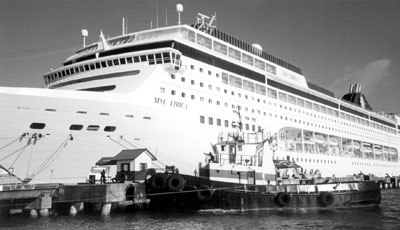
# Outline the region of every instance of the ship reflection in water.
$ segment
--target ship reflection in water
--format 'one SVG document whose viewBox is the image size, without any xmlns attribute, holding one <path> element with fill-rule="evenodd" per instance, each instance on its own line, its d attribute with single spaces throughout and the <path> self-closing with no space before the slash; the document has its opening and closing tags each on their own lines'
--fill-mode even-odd
<svg viewBox="0 0 400 230">
<path fill-rule="evenodd" d="M 133 213 L 114 213 L 106 218 L 96 214 L 90 215 L 84 214 L 73 217 L 60 215 L 46 218 L 31 218 L 14 216 L 6 218 L 0 219 L 0 229 L 56 229 L 60 230 L 73 229 L 127 229 L 131 230 L 136 229 L 247 229 L 381 229 L 400 229 L 400 189 L 394 190 L 382 190 L 382 201 L 379 208 L 364 208 L 348 210 L 335 210 L 313 211 L 308 210 L 286 211 L 266 211 L 253 213 L 216 215 L 212 214 L 199 214 L 187 213 L 142 211 Z"/>
</svg>

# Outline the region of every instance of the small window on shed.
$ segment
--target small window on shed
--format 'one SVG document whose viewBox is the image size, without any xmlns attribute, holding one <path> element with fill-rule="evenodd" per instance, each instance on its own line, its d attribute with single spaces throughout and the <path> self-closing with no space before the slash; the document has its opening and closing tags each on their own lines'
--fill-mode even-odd
<svg viewBox="0 0 400 230">
<path fill-rule="evenodd" d="M 30 126 L 31 129 L 44 129 L 46 125 L 45 123 L 32 123 Z"/>
</svg>

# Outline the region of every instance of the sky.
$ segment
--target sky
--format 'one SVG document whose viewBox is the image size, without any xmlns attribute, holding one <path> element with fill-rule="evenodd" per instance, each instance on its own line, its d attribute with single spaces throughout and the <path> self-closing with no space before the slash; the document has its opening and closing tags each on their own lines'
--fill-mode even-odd
<svg viewBox="0 0 400 230">
<path fill-rule="evenodd" d="M 348 92 L 350 84 L 360 83 L 369 103 L 374 110 L 400 112 L 400 66 L 400 0 L 237 0 L 28 0 L 0 0 L 0 86 L 21 87 L 44 87 L 44 82 L 41 76 L 52 68 L 60 67 L 62 62 L 82 46 L 81 30 L 86 28 L 89 32 L 88 42 L 97 42 L 100 29 L 107 35 L 114 36 L 121 34 L 122 16 L 128 19 L 128 32 L 133 32 L 153 27 L 177 24 L 178 19 L 175 6 L 178 2 L 185 8 L 180 17 L 183 24 L 192 24 L 198 12 L 208 15 L 217 14 L 217 28 L 251 44 L 258 43 L 268 52 L 301 68 L 306 80 L 332 91 L 339 97 Z"/>
</svg>

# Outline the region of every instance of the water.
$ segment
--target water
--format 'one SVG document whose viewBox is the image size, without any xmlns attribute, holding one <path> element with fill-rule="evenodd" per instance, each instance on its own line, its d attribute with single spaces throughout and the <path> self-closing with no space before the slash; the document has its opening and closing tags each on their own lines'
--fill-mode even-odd
<svg viewBox="0 0 400 230">
<path fill-rule="evenodd" d="M 206 214 L 159 212 L 113 213 L 107 217 L 103 217 L 97 214 L 80 214 L 74 217 L 68 216 L 55 216 L 43 218 L 34 218 L 15 216 L 0 219 L 0 229 L 55 229 L 59 230 L 74 229 L 104 229 L 111 230 L 124 229 L 128 230 L 151 229 L 177 229 L 181 230 L 188 229 L 273 229 L 353 229 L 400 229 L 400 189 L 396 190 L 387 190 L 382 192 L 382 202 L 379 208 L 371 208 L 350 210 L 316 211 L 285 211 L 263 212 L 239 214 Z"/>
</svg>

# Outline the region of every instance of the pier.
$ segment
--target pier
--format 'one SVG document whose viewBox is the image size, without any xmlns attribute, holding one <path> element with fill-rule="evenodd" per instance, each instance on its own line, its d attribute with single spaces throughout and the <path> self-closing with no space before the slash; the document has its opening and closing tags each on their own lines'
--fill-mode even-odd
<svg viewBox="0 0 400 230">
<path fill-rule="evenodd" d="M 83 184 L 70 185 L 56 184 L 16 184 L 0 185 L 0 216 L 18 213 L 24 213 L 33 217 L 41 216 L 44 217 L 56 213 L 74 215 L 82 211 L 89 212 L 96 212 L 102 215 L 110 215 L 111 210 L 126 209 L 132 210 L 143 208 L 149 201 L 146 197 L 144 184 L 140 183 L 131 183 Z"/>
</svg>

